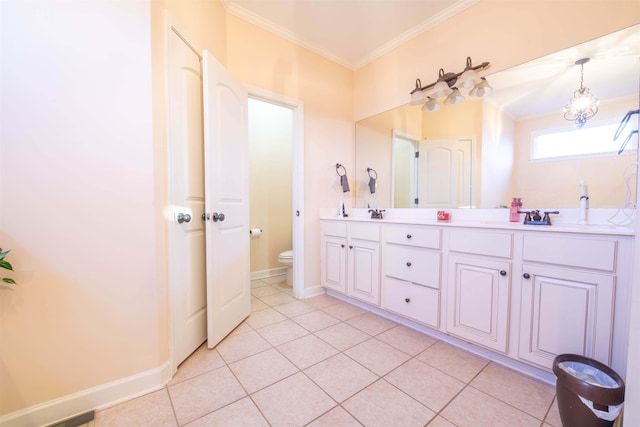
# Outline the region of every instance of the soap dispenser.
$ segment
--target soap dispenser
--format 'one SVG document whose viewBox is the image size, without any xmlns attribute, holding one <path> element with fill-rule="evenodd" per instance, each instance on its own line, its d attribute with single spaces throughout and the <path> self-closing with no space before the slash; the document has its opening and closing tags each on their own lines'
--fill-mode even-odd
<svg viewBox="0 0 640 427">
<path fill-rule="evenodd" d="M 519 222 L 520 218 L 519 215 L 519 211 L 521 204 L 520 199 L 516 198 L 513 198 L 510 209 L 510 222 Z"/>
</svg>

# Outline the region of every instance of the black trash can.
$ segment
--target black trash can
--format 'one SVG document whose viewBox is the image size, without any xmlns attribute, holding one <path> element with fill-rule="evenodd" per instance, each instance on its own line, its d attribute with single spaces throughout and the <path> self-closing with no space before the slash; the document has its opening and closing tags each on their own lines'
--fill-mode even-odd
<svg viewBox="0 0 640 427">
<path fill-rule="evenodd" d="M 612 427 L 621 410 L 624 401 L 625 387 L 623 379 L 609 367 L 595 360 L 580 355 L 570 354 L 562 354 L 555 358 L 553 364 L 553 371 L 557 378 L 556 387 L 558 407 L 563 427 Z"/>
</svg>

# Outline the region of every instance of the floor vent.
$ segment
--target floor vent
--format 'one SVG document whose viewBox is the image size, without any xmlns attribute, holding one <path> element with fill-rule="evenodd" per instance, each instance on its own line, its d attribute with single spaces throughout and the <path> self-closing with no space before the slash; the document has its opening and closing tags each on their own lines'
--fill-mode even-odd
<svg viewBox="0 0 640 427">
<path fill-rule="evenodd" d="M 93 410 L 88 412 L 81 414 L 60 422 L 58 422 L 47 427 L 78 427 L 90 422 L 94 420 L 95 415 L 95 411 Z"/>
</svg>

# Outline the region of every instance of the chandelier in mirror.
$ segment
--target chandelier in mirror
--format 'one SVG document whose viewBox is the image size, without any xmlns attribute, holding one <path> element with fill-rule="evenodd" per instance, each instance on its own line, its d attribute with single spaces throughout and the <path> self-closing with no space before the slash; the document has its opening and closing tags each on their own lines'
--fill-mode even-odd
<svg viewBox="0 0 640 427">
<path fill-rule="evenodd" d="M 583 83 L 584 77 L 584 64 L 589 62 L 590 58 L 583 58 L 576 61 L 574 65 L 580 65 L 581 69 L 580 74 L 580 87 L 574 93 L 568 104 L 564 108 L 564 118 L 575 123 L 578 128 L 583 127 L 589 119 L 593 117 L 598 111 L 598 107 L 599 101 L 591 93 L 589 88 L 584 87 Z"/>
<path fill-rule="evenodd" d="M 467 57 L 466 62 L 466 66 L 463 71 L 456 73 L 448 72 L 447 74 L 442 67 L 439 71 L 438 81 L 422 86 L 420 79 L 416 79 L 415 87 L 410 94 L 411 98 L 409 104 L 414 105 L 424 104 L 422 108 L 422 112 L 434 112 L 439 110 L 443 104 L 451 106 L 459 104 L 466 99 L 459 89 L 468 90 L 468 96 L 481 98 L 489 95 L 494 91 L 485 78 L 478 76 L 478 72 L 487 68 L 491 63 L 485 62 L 479 65 L 473 67 L 471 58 Z M 437 101 L 442 98 L 442 102 Z"/>
</svg>

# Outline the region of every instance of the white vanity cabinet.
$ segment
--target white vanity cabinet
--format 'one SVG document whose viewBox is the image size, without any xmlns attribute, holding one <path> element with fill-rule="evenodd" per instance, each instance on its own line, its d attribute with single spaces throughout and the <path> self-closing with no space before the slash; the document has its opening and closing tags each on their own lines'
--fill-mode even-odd
<svg viewBox="0 0 640 427">
<path fill-rule="evenodd" d="M 379 305 L 380 293 L 380 225 L 366 222 L 323 221 L 321 227 L 322 232 L 321 245 L 321 280 L 324 287 L 340 292 L 374 305 Z"/>
<path fill-rule="evenodd" d="M 368 219 L 325 219 L 321 220 L 321 284 L 331 293 L 344 295 L 344 299 L 417 329 L 459 345 L 467 346 L 497 360 L 552 377 L 552 361 L 558 354 L 573 353 L 593 358 L 624 374 L 626 366 L 626 351 L 628 342 L 634 238 L 629 232 L 609 233 L 607 228 L 581 232 L 545 227 L 504 224 L 479 226 Z"/>
<path fill-rule="evenodd" d="M 508 353 L 509 315 L 511 288 L 511 259 L 513 255 L 513 232 L 494 232 L 482 230 L 460 229 L 449 231 L 449 248 L 447 294 L 446 331 L 451 334 L 502 353 Z"/>
<path fill-rule="evenodd" d="M 441 254 L 441 238 L 442 230 L 437 228 L 406 225 L 384 224 L 383 229 L 383 245 L 382 288 L 381 307 L 387 310 L 435 328 L 439 328 L 440 308 Z"/>
<path fill-rule="evenodd" d="M 535 235 L 525 233 L 523 240 L 521 291 L 520 318 L 518 358 L 550 370 L 555 356 L 564 353 L 582 354 L 609 365 L 611 361 L 614 305 L 615 277 L 617 241 L 609 238 Z"/>
</svg>

